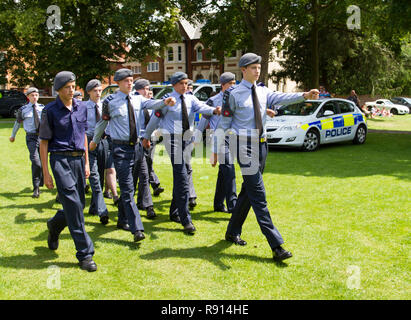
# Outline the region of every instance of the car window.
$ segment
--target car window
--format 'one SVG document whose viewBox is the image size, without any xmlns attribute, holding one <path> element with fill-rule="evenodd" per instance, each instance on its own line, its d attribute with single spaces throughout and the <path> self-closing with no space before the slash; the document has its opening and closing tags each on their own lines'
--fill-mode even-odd
<svg viewBox="0 0 411 320">
<path fill-rule="evenodd" d="M 323 117 L 325 111 L 331 111 L 335 114 L 337 114 L 339 113 L 337 108 L 334 102 L 327 102 L 322 106 L 320 111 L 318 113 L 316 118 Z"/>
<path fill-rule="evenodd" d="M 169 86 L 168 86 L 166 87 L 165 87 L 154 96 L 155 99 L 159 99 L 163 97 L 165 94 L 170 93 L 173 91 L 173 87 Z"/>
<path fill-rule="evenodd" d="M 402 101 L 398 98 L 393 98 L 392 97 L 391 102 L 397 103 L 400 103 Z"/>
<path fill-rule="evenodd" d="M 213 91 L 213 88 L 211 87 L 205 86 L 207 87 L 201 87 L 195 94 L 196 97 L 201 101 L 207 101 Z"/>
<path fill-rule="evenodd" d="M 280 107 L 278 110 L 280 117 L 281 115 L 292 116 L 303 116 L 312 115 L 317 109 L 320 104 L 320 102 L 299 102 L 301 103 L 296 103 Z"/>
<path fill-rule="evenodd" d="M 350 103 L 342 101 L 339 101 L 337 102 L 341 113 L 350 113 L 354 112 L 354 108 Z"/>
<path fill-rule="evenodd" d="M 376 104 L 383 104 L 383 101 L 377 101 Z"/>
</svg>

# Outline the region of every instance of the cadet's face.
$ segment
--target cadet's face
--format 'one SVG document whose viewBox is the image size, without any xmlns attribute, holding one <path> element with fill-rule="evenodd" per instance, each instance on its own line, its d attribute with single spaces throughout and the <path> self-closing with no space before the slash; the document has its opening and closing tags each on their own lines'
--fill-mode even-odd
<svg viewBox="0 0 411 320">
<path fill-rule="evenodd" d="M 261 64 L 259 64 L 255 63 L 257 64 L 253 64 L 246 66 L 248 67 L 243 67 L 241 68 L 243 73 L 243 78 L 249 82 L 253 83 L 257 81 L 260 75 L 261 71 Z"/>
<path fill-rule="evenodd" d="M 66 83 L 58 92 L 59 95 L 62 100 L 65 101 L 72 99 L 73 99 L 74 94 L 75 90 L 75 82 L 73 81 Z"/>
<path fill-rule="evenodd" d="M 91 100 L 95 102 L 98 102 L 100 100 L 102 92 L 102 87 L 100 86 L 95 87 L 95 88 L 88 92 L 89 95 Z"/>
<path fill-rule="evenodd" d="M 38 102 L 39 97 L 39 93 L 35 92 L 31 93 L 29 96 L 28 94 L 28 98 L 31 104 L 34 104 Z"/>
<path fill-rule="evenodd" d="M 151 87 L 147 86 L 141 89 L 137 90 L 136 90 L 139 94 L 146 98 L 150 98 L 149 94 L 150 92 L 150 88 Z"/>
<path fill-rule="evenodd" d="M 133 77 L 127 77 L 120 81 L 118 81 L 119 89 L 121 91 L 126 94 L 128 94 L 132 91 L 133 85 Z"/>
<path fill-rule="evenodd" d="M 180 81 L 173 86 L 175 91 L 180 94 L 182 95 L 183 94 L 186 92 L 187 92 L 188 84 L 188 80 L 186 79 L 184 79 Z"/>
<path fill-rule="evenodd" d="M 224 91 L 228 89 L 234 85 L 235 85 L 235 80 L 231 80 L 233 81 L 230 81 L 222 85 L 222 91 Z"/>
</svg>

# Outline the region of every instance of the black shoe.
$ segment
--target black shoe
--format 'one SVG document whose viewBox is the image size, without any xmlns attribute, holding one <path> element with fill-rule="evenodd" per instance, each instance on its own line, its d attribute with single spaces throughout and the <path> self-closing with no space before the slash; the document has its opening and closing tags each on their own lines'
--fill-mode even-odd
<svg viewBox="0 0 411 320">
<path fill-rule="evenodd" d="M 109 220 L 109 217 L 106 215 L 104 215 L 100 217 L 100 222 L 104 225 L 108 224 Z"/>
<path fill-rule="evenodd" d="M 110 191 L 107 191 L 103 193 L 104 198 L 112 199 L 113 197 Z"/>
<path fill-rule="evenodd" d="M 225 208 L 227 207 L 223 207 L 219 208 L 214 208 L 214 211 L 217 212 L 229 213 L 229 211 Z"/>
<path fill-rule="evenodd" d="M 88 194 L 90 189 L 90 185 L 88 183 L 85 187 L 85 193 Z"/>
<path fill-rule="evenodd" d="M 231 235 L 226 233 L 225 238 L 228 241 L 235 243 L 237 245 L 244 246 L 248 243 L 247 242 L 241 239 L 239 235 L 235 236 Z"/>
<path fill-rule="evenodd" d="M 129 224 L 126 223 L 126 224 L 117 223 L 117 228 L 120 229 L 127 231 L 130 231 L 130 227 Z"/>
<path fill-rule="evenodd" d="M 188 224 L 184 226 L 184 230 L 182 230 L 186 233 L 190 234 L 194 234 L 196 231 L 196 229 L 192 223 L 188 223 Z"/>
<path fill-rule="evenodd" d="M 180 217 L 177 215 L 170 215 L 170 220 L 177 223 L 181 223 Z"/>
<path fill-rule="evenodd" d="M 97 267 L 96 263 L 91 259 L 93 258 L 90 258 L 79 262 L 79 265 L 82 270 L 87 270 L 85 271 L 92 272 L 97 271 Z"/>
<path fill-rule="evenodd" d="M 189 201 L 189 208 L 192 209 L 197 205 L 196 200 L 196 198 L 190 198 Z"/>
<path fill-rule="evenodd" d="M 145 236 L 143 232 L 141 231 L 136 231 L 134 234 L 134 242 L 138 242 L 143 240 L 144 238 L 145 240 Z"/>
<path fill-rule="evenodd" d="M 159 186 L 157 186 L 153 191 L 153 195 L 155 196 L 159 196 L 163 191 L 164 193 L 164 188 L 163 188 Z"/>
<path fill-rule="evenodd" d="M 151 206 L 147 208 L 147 218 L 149 219 L 153 219 L 157 216 L 152 206 Z"/>
<path fill-rule="evenodd" d="M 49 231 L 48 236 L 48 248 L 51 250 L 57 250 L 59 245 L 59 233 L 54 232 L 52 229 L 52 227 L 50 221 L 47 221 L 47 227 Z"/>
<path fill-rule="evenodd" d="M 118 196 L 113 196 L 112 199 L 113 197 L 113 202 L 115 206 L 118 206 L 119 198 Z"/>
<path fill-rule="evenodd" d="M 277 261 L 281 261 L 292 257 L 292 253 L 284 249 L 280 246 L 279 246 L 273 250 L 273 259 Z"/>
<path fill-rule="evenodd" d="M 32 197 L 35 198 L 39 198 L 40 194 L 40 191 L 38 187 L 34 188 Z"/>
</svg>

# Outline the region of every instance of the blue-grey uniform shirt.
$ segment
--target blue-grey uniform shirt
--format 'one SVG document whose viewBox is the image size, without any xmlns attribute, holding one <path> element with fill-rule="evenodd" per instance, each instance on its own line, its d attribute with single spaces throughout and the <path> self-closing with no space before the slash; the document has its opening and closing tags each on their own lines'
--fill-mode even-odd
<svg viewBox="0 0 411 320">
<path fill-rule="evenodd" d="M 173 106 L 166 106 L 160 111 L 155 112 L 155 117 L 154 115 L 147 126 L 146 132 L 144 138 L 149 140 L 153 131 L 159 127 L 171 134 L 182 134 L 182 120 L 181 99 L 180 94 L 174 90 L 167 96 L 176 98 L 176 104 Z M 207 115 L 212 115 L 215 109 L 216 108 L 211 107 L 197 99 L 194 95 L 185 93 L 184 97 L 188 115 L 188 119 L 190 127 L 193 127 L 196 113 L 199 113 Z"/>
<path fill-rule="evenodd" d="M 87 133 L 86 131 L 87 136 L 93 136 L 97 121 L 96 116 L 96 104 L 100 115 L 100 119 L 101 119 L 102 113 L 102 103 L 98 101 L 97 105 L 93 100 L 89 100 L 85 102 L 87 109 Z"/>
<path fill-rule="evenodd" d="M 28 103 L 19 109 L 17 114 L 17 118 L 14 124 L 13 130 L 11 135 L 14 139 L 21 125 L 21 123 L 23 123 L 23 127 L 26 132 L 27 133 L 31 134 L 35 134 L 36 133 L 36 129 L 34 121 L 33 105 L 32 103 Z M 35 108 L 36 111 L 39 117 L 40 122 L 41 120 L 41 115 L 43 110 L 45 106 L 41 104 L 36 103 Z"/>
<path fill-rule="evenodd" d="M 136 126 L 137 134 L 140 138 L 141 121 L 144 121 L 143 110 L 144 108 L 158 110 L 165 106 L 164 101 L 162 100 L 147 99 L 141 95 L 128 95 L 120 91 L 117 91 L 106 98 L 103 103 L 102 119 L 97 123 L 94 134 L 93 141 L 98 144 L 107 125 L 110 121 L 110 135 L 112 140 L 119 140 L 128 141 L 130 136 L 129 127 L 128 104 L 126 97 L 130 96 L 130 100 L 133 107 L 136 121 Z"/>
<path fill-rule="evenodd" d="M 218 125 L 225 133 L 228 129 L 232 129 L 238 136 L 249 136 L 257 138 L 257 134 L 255 122 L 253 101 L 252 100 L 252 91 L 251 89 L 253 84 L 243 79 L 238 86 L 229 91 L 228 104 L 223 106 L 221 119 Z M 266 87 L 254 84 L 256 87 L 256 91 L 259 102 L 264 131 L 261 137 L 265 137 L 266 133 L 265 128 L 267 115 L 266 112 L 267 108 L 277 105 L 285 105 L 302 101 L 304 102 L 303 93 L 290 93 L 274 92 Z M 219 146 L 215 145 L 213 147 L 213 151 L 217 152 Z M 219 139 L 219 143 L 223 143 L 224 139 Z"/>
<path fill-rule="evenodd" d="M 72 99 L 72 107 L 71 112 L 62 102 L 58 95 L 56 100 L 46 105 L 46 106 L 43 110 L 40 127 L 39 137 L 43 140 L 48 140 L 48 152 L 74 151 L 85 151 L 85 136 L 87 128 L 87 109 L 85 103 L 76 99 Z"/>
<path fill-rule="evenodd" d="M 218 126 L 219 122 L 221 118 L 221 115 L 214 115 L 210 116 L 203 116 L 197 126 L 197 129 L 202 133 L 209 123 L 211 129 L 215 131 Z M 223 93 L 221 90 L 218 94 L 212 97 L 207 100 L 206 104 L 214 108 L 223 106 L 222 105 L 223 97 Z"/>
</svg>

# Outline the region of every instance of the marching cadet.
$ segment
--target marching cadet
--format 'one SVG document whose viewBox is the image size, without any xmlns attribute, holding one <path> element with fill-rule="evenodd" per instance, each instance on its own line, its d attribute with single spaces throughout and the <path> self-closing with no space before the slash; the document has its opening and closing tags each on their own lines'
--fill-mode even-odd
<svg viewBox="0 0 411 320">
<path fill-rule="evenodd" d="M 40 128 L 40 151 L 45 185 L 49 190 L 54 188 L 53 180 L 48 167 L 48 153 L 50 153 L 50 164 L 55 180 L 60 201 L 64 209 L 57 211 L 56 215 L 47 221 L 48 233 L 48 248 L 55 251 L 59 244 L 59 235 L 67 225 L 77 250 L 76 256 L 79 261 L 80 268 L 91 272 L 97 270 L 97 266 L 92 258 L 94 254 L 94 246 L 85 229 L 83 210 L 85 205 L 85 179 L 89 177 L 90 172 L 89 167 L 87 139 L 87 109 L 84 103 L 73 98 L 75 89 L 75 75 L 68 71 L 61 71 L 54 78 L 54 88 L 58 93 L 56 100 L 48 104 L 43 111 Z"/>
<path fill-rule="evenodd" d="M 181 72 L 177 72 L 171 77 L 171 81 L 174 91 L 169 95 L 176 100 L 176 104 L 173 108 L 167 107 L 155 112 L 155 116 L 151 118 L 144 136 L 143 145 L 146 149 L 150 147 L 150 138 L 152 133 L 159 125 L 161 120 L 162 133 L 164 137 L 164 143 L 173 167 L 173 195 L 170 210 L 170 219 L 183 225 L 185 233 L 193 234 L 196 230 L 192 222 L 188 207 L 189 199 L 188 177 L 185 158 L 188 156 L 185 153 L 186 146 L 191 142 L 192 134 L 190 130 L 190 122 L 193 126 L 196 111 L 197 112 L 208 115 L 219 114 L 221 108 L 213 108 L 200 101 L 194 96 L 186 93 L 188 79 L 187 74 Z"/>
<path fill-rule="evenodd" d="M 145 108 L 160 109 L 166 105 L 173 105 L 175 101 L 172 97 L 164 100 L 149 100 L 140 95 L 130 96 L 133 86 L 133 74 L 131 70 L 127 69 L 120 69 L 115 72 L 114 79 L 119 85 L 119 90 L 106 98 L 103 103 L 102 118 L 96 127 L 93 139 L 90 143 L 90 150 L 94 150 L 97 146 L 106 127 L 110 122 L 110 134 L 112 142 L 113 159 L 120 186 L 119 215 L 117 227 L 124 229 L 123 226 L 128 224 L 127 229 L 129 229 L 134 236 L 134 241 L 137 242 L 145 239 L 143 224 L 137 207 L 134 199 L 133 168 L 136 162 L 142 160 L 144 153 L 141 145 L 139 142 L 140 120 L 142 117 L 142 110 Z"/>
<path fill-rule="evenodd" d="M 89 180 L 92 192 L 89 213 L 93 215 L 97 214 L 99 216 L 101 224 L 105 225 L 109 222 L 108 210 L 104 200 L 101 181 L 100 172 L 104 174 L 105 154 L 104 146 L 102 140 L 94 151 L 89 150 L 89 157 L 90 173 Z M 87 109 L 87 128 L 86 132 L 88 141 L 91 141 L 94 135 L 94 132 L 96 125 L 101 118 L 102 110 L 102 105 L 100 101 L 102 90 L 102 86 L 100 80 L 94 79 L 88 82 L 86 86 L 86 92 L 89 94 L 90 98 L 85 104 Z M 102 168 L 99 168 L 99 161 Z"/>
<path fill-rule="evenodd" d="M 231 213 L 235 206 L 237 199 L 236 189 L 235 170 L 233 159 L 230 153 L 228 137 L 225 137 L 225 141 L 222 147 L 222 152 L 218 152 L 219 164 L 219 168 L 214 199 L 214 211 L 219 212 Z M 224 92 L 235 85 L 235 75 L 230 72 L 225 72 L 220 76 L 221 90 L 217 95 L 210 98 L 206 103 L 213 107 L 222 106 L 223 96 Z M 212 115 L 214 116 L 203 116 L 198 124 L 197 129 L 201 135 L 209 123 L 211 128 L 214 132 L 217 129 L 221 116 Z M 224 206 L 224 198 L 226 201 L 227 207 Z"/>
<path fill-rule="evenodd" d="M 26 134 L 26 144 L 30 155 L 32 176 L 33 192 L 32 198 L 39 198 L 40 192 L 40 187 L 43 186 L 43 177 L 39 152 L 39 130 L 41 118 L 41 115 L 44 105 L 37 103 L 39 98 L 39 93 L 37 88 L 32 87 L 27 90 L 26 95 L 29 99 L 29 103 L 21 107 L 18 111 L 16 120 L 9 141 L 14 142 L 17 133 L 22 123 Z"/>
<path fill-rule="evenodd" d="M 135 162 L 133 173 L 134 185 L 135 189 L 138 189 L 137 195 L 137 206 L 139 210 L 146 210 L 148 219 L 153 219 L 157 216 L 153 208 L 153 204 L 152 197 L 150 191 L 149 175 L 148 166 L 146 158 L 146 151 L 142 149 L 144 154 L 141 160 Z M 148 96 L 150 90 L 149 89 L 150 84 L 148 80 L 144 79 L 140 79 L 135 82 L 134 87 L 135 91 L 134 95 L 140 95 L 148 99 L 150 99 Z M 143 109 L 143 116 L 140 120 L 140 134 L 139 139 L 144 134 L 145 128 L 150 118 L 150 114 L 147 109 Z M 136 187 L 138 181 L 138 188 Z"/>
<path fill-rule="evenodd" d="M 292 257 L 292 253 L 282 248 L 283 239 L 279 232 L 273 224 L 268 210 L 264 185 L 262 175 L 264 170 L 267 153 L 267 145 L 265 136 L 266 108 L 279 104 L 284 105 L 306 99 L 318 98 L 318 90 L 314 89 L 307 93 L 284 93 L 274 92 L 263 86 L 255 86 L 260 75 L 261 67 L 261 57 L 253 53 L 247 53 L 240 58 L 239 63 L 243 76 L 241 83 L 230 91 L 226 91 L 223 101 L 222 117 L 219 124 L 219 131 L 216 135 L 218 142 L 213 146 L 214 150 L 210 160 L 214 167 L 217 161 L 217 152 L 225 140 L 225 132 L 231 128 L 237 135 L 237 160 L 240 166 L 243 178 L 242 188 L 228 225 L 225 239 L 239 245 L 246 245 L 245 241 L 240 238 L 243 224 L 252 205 L 263 234 L 265 235 L 272 250 L 274 260 L 279 261 Z"/>
</svg>

